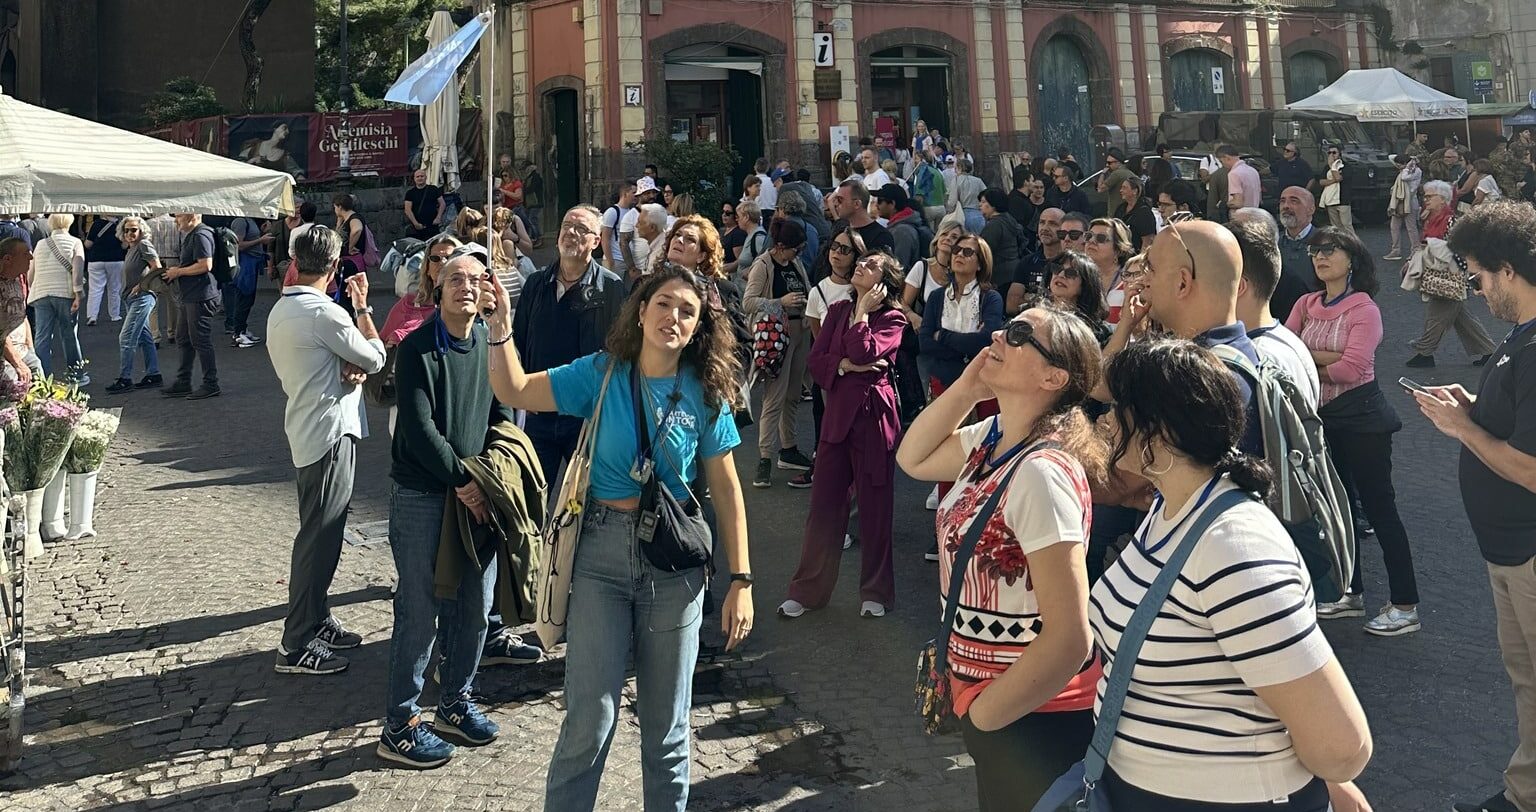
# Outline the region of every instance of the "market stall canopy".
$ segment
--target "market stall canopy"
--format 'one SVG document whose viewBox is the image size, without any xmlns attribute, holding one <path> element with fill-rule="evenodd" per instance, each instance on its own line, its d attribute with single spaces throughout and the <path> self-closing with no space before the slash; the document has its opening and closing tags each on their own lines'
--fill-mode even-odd
<svg viewBox="0 0 1536 812">
<path fill-rule="evenodd" d="M 1465 100 L 1448 95 L 1416 81 L 1393 68 L 1350 70 L 1329 86 L 1309 97 L 1287 105 L 1291 110 L 1318 110 L 1353 115 L 1363 123 L 1380 122 L 1411 122 L 1467 118 L 1468 106 Z"/>
<path fill-rule="evenodd" d="M 209 154 L 155 138 L 24 103 L 8 95 L 0 95 L 0 213 L 128 213 L 145 215 L 182 212 L 272 218 L 294 211 L 293 178 L 288 174 Z"/>
</svg>

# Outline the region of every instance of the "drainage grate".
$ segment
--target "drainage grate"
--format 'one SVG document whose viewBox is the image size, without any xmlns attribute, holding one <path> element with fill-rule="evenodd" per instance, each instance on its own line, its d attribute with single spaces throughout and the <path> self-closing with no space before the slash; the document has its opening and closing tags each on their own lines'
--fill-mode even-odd
<svg viewBox="0 0 1536 812">
<path fill-rule="evenodd" d="M 354 546 L 367 547 L 379 546 L 388 543 L 388 535 L 389 523 L 387 519 L 355 525 L 348 526 L 344 533 L 344 538 L 347 543 Z"/>
</svg>

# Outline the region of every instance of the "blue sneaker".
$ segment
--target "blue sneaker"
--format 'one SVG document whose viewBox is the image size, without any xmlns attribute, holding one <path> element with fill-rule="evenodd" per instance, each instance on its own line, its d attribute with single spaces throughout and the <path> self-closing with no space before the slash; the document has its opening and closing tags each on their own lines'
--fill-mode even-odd
<svg viewBox="0 0 1536 812">
<path fill-rule="evenodd" d="M 478 746 L 488 744 L 495 740 L 500 728 L 485 716 L 475 704 L 466 697 L 460 697 L 452 705 L 439 704 L 436 710 L 433 727 L 439 734 L 446 734 L 471 746 Z"/>
<path fill-rule="evenodd" d="M 481 659 L 481 666 L 508 664 L 523 665 L 535 664 L 539 662 L 544 652 L 520 635 L 512 633 L 510 629 L 503 628 L 495 635 L 488 638 L 484 646 Z"/>
<path fill-rule="evenodd" d="M 453 755 L 455 747 L 435 734 L 431 728 L 422 724 L 419 714 L 412 717 L 404 727 L 398 730 L 392 729 L 387 725 L 375 752 L 380 758 L 408 767 L 419 769 L 427 769 L 440 766 L 448 762 Z"/>
</svg>

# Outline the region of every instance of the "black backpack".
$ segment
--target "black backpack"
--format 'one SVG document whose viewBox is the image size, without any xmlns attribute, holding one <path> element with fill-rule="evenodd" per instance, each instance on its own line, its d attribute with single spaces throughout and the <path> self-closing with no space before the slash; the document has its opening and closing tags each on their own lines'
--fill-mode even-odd
<svg viewBox="0 0 1536 812">
<path fill-rule="evenodd" d="M 231 284 L 238 270 L 238 238 L 229 227 L 204 226 L 211 232 L 213 240 L 213 250 L 210 273 L 217 282 L 222 286 Z"/>
</svg>

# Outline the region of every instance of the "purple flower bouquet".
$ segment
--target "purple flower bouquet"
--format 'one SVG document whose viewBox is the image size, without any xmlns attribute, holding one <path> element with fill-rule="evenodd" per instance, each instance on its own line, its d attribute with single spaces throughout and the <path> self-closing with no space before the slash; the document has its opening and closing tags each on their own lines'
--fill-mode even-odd
<svg viewBox="0 0 1536 812">
<path fill-rule="evenodd" d="M 5 480 L 14 493 L 46 487 L 57 472 L 72 444 L 76 427 L 86 410 L 86 397 L 72 384 L 67 385 L 44 378 L 37 380 L 16 406 L 0 410 L 0 425 L 4 426 L 5 438 L 3 464 Z M 13 410 L 15 419 L 7 419 Z"/>
</svg>

